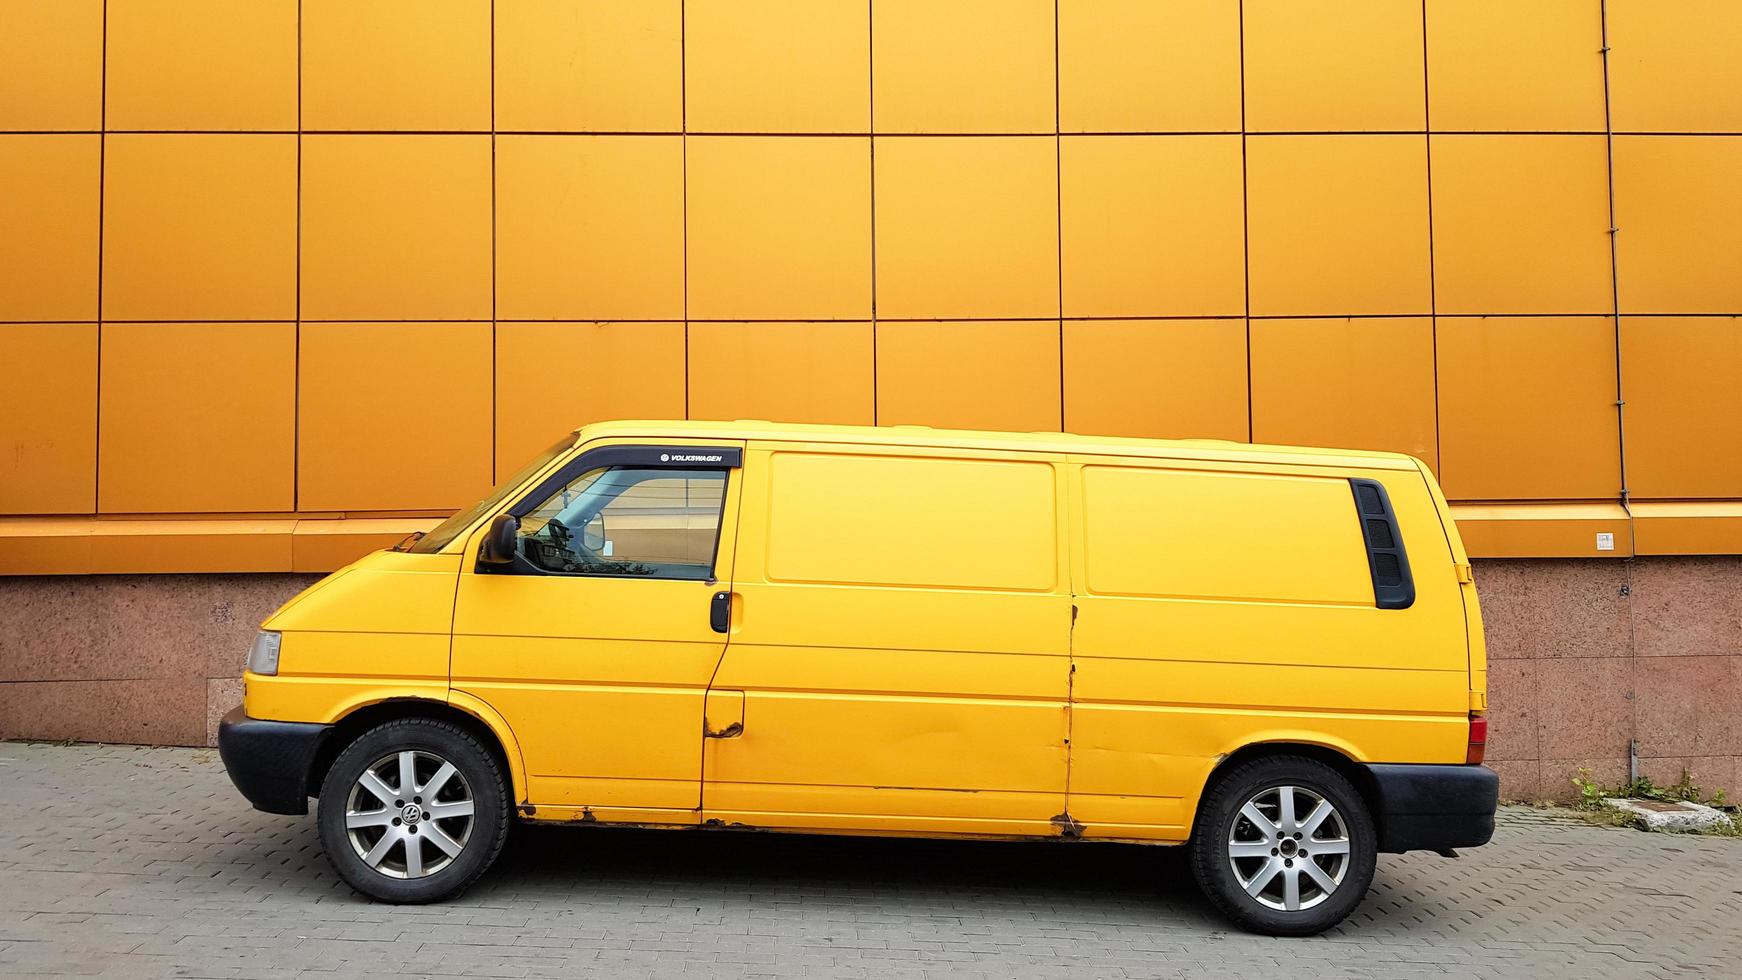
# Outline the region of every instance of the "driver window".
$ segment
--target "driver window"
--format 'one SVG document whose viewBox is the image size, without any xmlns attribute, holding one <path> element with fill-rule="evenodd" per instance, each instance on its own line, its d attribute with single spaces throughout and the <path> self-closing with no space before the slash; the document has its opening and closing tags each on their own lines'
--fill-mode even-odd
<svg viewBox="0 0 1742 980">
<path fill-rule="evenodd" d="M 520 523 L 520 551 L 527 561 L 547 573 L 704 580 L 711 577 L 724 499 L 726 472 L 722 470 L 647 469 L 628 467 L 607 467 L 583 473 L 523 517 Z"/>
</svg>

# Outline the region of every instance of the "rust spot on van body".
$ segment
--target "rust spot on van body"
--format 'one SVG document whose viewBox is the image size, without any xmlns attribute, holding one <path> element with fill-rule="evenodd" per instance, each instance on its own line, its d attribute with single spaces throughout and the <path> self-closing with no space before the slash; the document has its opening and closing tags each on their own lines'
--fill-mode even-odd
<svg viewBox="0 0 1742 980">
<path fill-rule="evenodd" d="M 767 829 L 756 825 L 735 821 L 729 821 L 718 817 L 705 819 L 700 826 L 705 829 L 740 831 L 762 832 Z"/>
<path fill-rule="evenodd" d="M 1059 838 L 1075 840 L 1081 838 L 1085 827 L 1069 815 L 1068 811 L 1052 817 L 1050 822 L 1059 828 Z"/>
</svg>

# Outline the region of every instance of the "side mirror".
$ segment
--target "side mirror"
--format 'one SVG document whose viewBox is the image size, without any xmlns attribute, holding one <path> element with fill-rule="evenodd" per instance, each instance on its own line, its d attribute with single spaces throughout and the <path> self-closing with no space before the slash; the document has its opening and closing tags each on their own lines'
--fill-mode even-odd
<svg viewBox="0 0 1742 980">
<path fill-rule="evenodd" d="M 582 544 L 587 550 L 597 554 L 602 552 L 607 544 L 606 530 L 603 512 L 597 514 L 584 526 Z"/>
<path fill-rule="evenodd" d="M 481 543 L 479 554 L 479 561 L 486 564 L 497 565 L 511 564 L 515 557 L 519 527 L 519 520 L 512 515 L 500 514 L 494 518 L 488 527 Z"/>
</svg>

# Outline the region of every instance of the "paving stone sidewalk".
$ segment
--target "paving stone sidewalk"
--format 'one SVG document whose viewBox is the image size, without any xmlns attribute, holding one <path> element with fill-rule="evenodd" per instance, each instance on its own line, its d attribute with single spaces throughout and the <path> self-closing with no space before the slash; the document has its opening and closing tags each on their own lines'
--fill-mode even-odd
<svg viewBox="0 0 1742 980">
<path fill-rule="evenodd" d="M 276 817 L 249 810 L 209 750 L 0 743 L 0 975 L 312 978 L 458 976 L 505 977 L 1291 977 L 1735 977 L 1742 948 L 1742 840 L 1650 835 L 1507 809 L 1494 843 L 1453 861 L 1426 855 L 1382 856 L 1374 891 L 1352 919 L 1322 938 L 1281 941 L 1234 932 L 1199 899 L 1178 851 L 1121 846 L 838 839 L 749 834 L 522 828 L 495 870 L 462 899 L 436 907 L 393 907 L 362 900 L 335 879 L 317 849 L 312 817 Z"/>
</svg>

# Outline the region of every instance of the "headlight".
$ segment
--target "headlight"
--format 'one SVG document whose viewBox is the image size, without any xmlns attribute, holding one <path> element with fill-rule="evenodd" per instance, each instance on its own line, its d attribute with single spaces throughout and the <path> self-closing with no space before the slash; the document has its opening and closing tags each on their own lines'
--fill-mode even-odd
<svg viewBox="0 0 1742 980">
<path fill-rule="evenodd" d="M 262 630 L 257 633 L 250 648 L 247 663 L 247 670 L 253 673 L 263 675 L 276 675 L 278 670 L 281 636 L 279 632 Z"/>
</svg>

